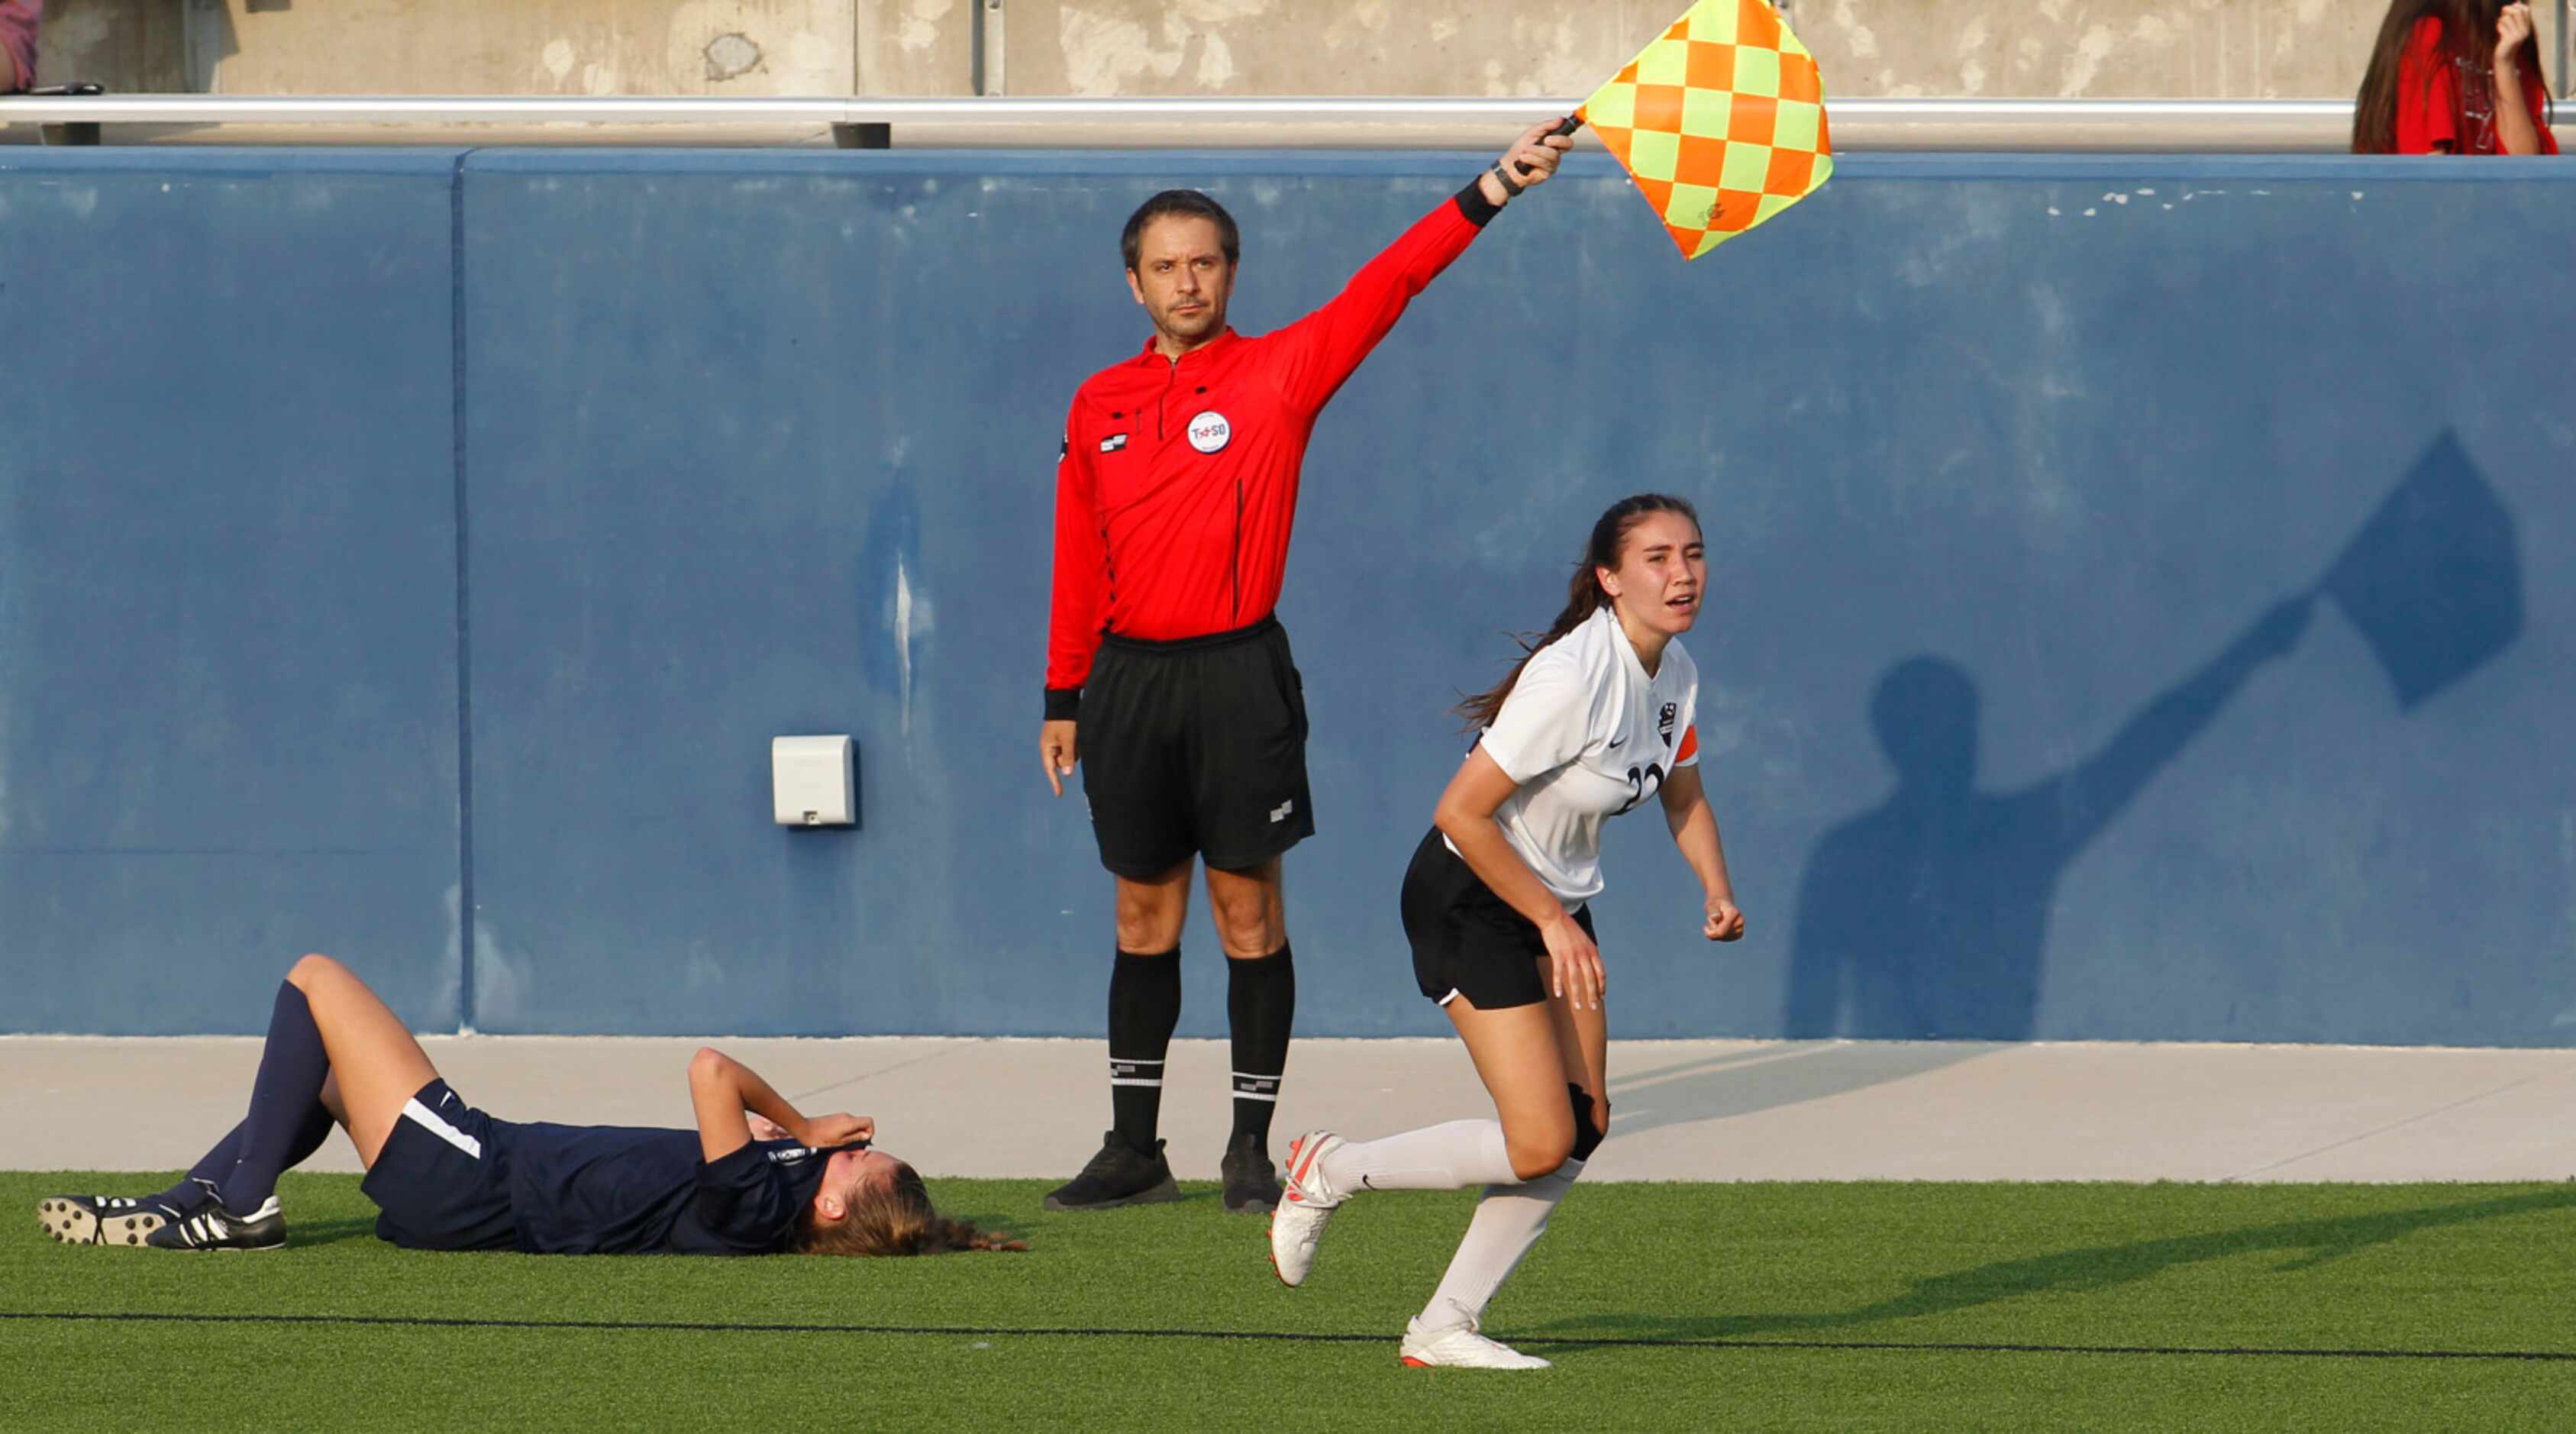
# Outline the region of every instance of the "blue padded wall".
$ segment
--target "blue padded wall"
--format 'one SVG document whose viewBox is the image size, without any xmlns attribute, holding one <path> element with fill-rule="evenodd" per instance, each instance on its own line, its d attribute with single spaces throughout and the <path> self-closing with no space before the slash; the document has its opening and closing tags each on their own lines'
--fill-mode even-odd
<svg viewBox="0 0 2576 1434">
<path fill-rule="evenodd" d="M 1614 826 L 1601 922 L 1618 1034 L 2260 1040 L 2559 1045 L 2576 1035 L 2576 792 L 2561 747 L 2576 436 L 2539 316 L 2576 310 L 2576 278 L 2491 257 L 2545 251 L 2576 212 L 2576 181 L 2547 166 L 2336 159 L 1853 157 L 1814 201 L 1687 267 L 1612 166 L 1589 158 L 1506 214 L 1422 299 L 1318 423 L 1283 607 L 1308 687 L 1320 836 L 1289 859 L 1305 1033 L 1432 1033 L 1446 1026 L 1410 989 L 1394 889 L 1462 742 L 1443 710 L 1553 612 L 1590 519 L 1624 492 L 1666 488 L 1701 504 L 1713 594 L 1697 632 L 1705 768 L 1753 935 L 1727 948 L 1697 940 L 1698 893 L 1651 814 Z M 41 380 L 63 409 L 0 454 L 8 491 L 1 814 L 16 1029 L 230 1029 L 240 1018 L 95 974 L 98 956 L 341 944 L 419 965 L 418 1010 L 497 1031 L 1099 1033 L 1111 923 L 1079 796 L 1050 800 L 1035 766 L 1054 454 L 1072 387 L 1146 335 L 1114 257 L 1119 222 L 1154 189 L 1199 184 L 1244 221 L 1238 328 L 1290 321 L 1467 176 L 1456 156 L 580 151 L 408 159 L 147 154 L 96 174 L 92 212 L 55 193 L 71 166 L 0 168 L 0 316 L 48 320 L 94 357 Z M 862 827 L 790 832 L 769 820 L 768 739 L 822 731 L 859 740 Z M 1184 1033 L 1222 1032 L 1224 971 L 1204 916 L 1192 916 Z M 116 843 L 262 845 L 266 888 L 211 853 L 148 868 Z M 475 912 L 470 973 L 455 960 L 460 809 Z M 332 602 L 263 599 L 315 547 Z M 295 486 L 297 469 L 373 475 L 335 508 Z M 120 581 L 74 586 L 71 555 L 121 542 Z M 105 667 L 111 636 L 154 631 L 135 668 Z M 207 709 L 231 745 L 177 760 Z M 175 402 L 214 405 L 194 435 L 160 421 Z M 418 842 L 369 858 L 401 812 Z"/>
</svg>

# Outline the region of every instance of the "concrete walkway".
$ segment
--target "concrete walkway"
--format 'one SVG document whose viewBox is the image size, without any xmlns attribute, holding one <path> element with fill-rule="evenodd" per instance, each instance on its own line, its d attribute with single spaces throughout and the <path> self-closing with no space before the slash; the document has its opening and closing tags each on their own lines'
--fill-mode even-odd
<svg viewBox="0 0 2576 1434">
<path fill-rule="evenodd" d="M 2410 1049 L 2288 1046 L 1691 1041 L 1617 1043 L 1612 1052 L 1614 1127 L 1588 1179 L 2293 1181 L 2550 1180 L 2576 1178 L 2576 1050 Z M 848 1110 L 877 1117 L 884 1146 L 930 1175 L 1069 1177 L 1094 1151 L 1107 1120 L 1104 1045 L 1098 1041 L 864 1037 L 856 1040 L 719 1040 L 808 1111 Z M 251 1038 L 0 1037 L 0 1158 L 16 1169 L 154 1170 L 184 1167 L 241 1114 L 260 1049 Z M 463 1097 L 504 1118 L 686 1126 L 685 1062 L 700 1042 L 676 1038 L 424 1037 L 423 1047 Z M 1274 1133 L 1274 1154 L 1298 1131 L 1321 1124 L 1361 1138 L 1492 1109 L 1454 1040 L 1302 1040 L 1295 1046 Z M 1163 1121 L 1176 1174 L 1212 1180 L 1229 1119 L 1227 1046 L 1184 1040 L 1170 1052 Z M 355 1171 L 354 1151 L 336 1138 L 308 1168 Z"/>
</svg>

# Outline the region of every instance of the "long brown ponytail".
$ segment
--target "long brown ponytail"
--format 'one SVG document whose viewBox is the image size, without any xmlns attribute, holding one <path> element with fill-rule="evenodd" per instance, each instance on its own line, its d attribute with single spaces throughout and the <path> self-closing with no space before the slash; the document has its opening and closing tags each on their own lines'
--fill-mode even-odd
<svg viewBox="0 0 2576 1434">
<path fill-rule="evenodd" d="M 904 1256 L 961 1251 L 1017 1251 L 1026 1249 L 1025 1243 L 978 1230 L 972 1223 L 943 1217 L 935 1211 L 922 1178 L 909 1164 L 899 1164 L 889 1186 L 855 1202 L 841 1221 L 826 1223 L 818 1220 L 810 1203 L 801 1215 L 792 1248 L 795 1253 L 848 1256 Z"/>
<path fill-rule="evenodd" d="M 2418 22 L 2429 17 L 2441 25 L 2440 63 L 2449 64 L 2464 58 L 2481 67 L 2491 63 L 2497 19 L 2503 7 L 2502 0 L 2392 0 L 2375 42 L 2355 104 L 2351 146 L 2354 153 L 2394 153 L 2396 146 L 2396 117 L 2402 97 L 2398 93 L 2402 57 Z M 2546 126 L 2554 116 L 2535 31 L 2517 52 L 2517 64 L 2539 82 L 2544 97 L 2542 125 Z M 2494 95 L 2493 104 L 2524 103 L 2523 95 Z"/>
<path fill-rule="evenodd" d="M 1464 699 L 1453 710 L 1473 731 L 1492 724 L 1532 655 L 1572 632 L 1609 601 L 1598 580 L 1598 569 L 1617 569 L 1628 531 L 1650 513 L 1675 513 L 1700 526 L 1694 506 L 1682 498 L 1658 493 L 1645 493 L 1629 496 L 1612 505 L 1594 524 L 1583 554 L 1570 576 L 1567 604 L 1543 634 L 1511 634 L 1523 653 L 1496 687 Z"/>
</svg>

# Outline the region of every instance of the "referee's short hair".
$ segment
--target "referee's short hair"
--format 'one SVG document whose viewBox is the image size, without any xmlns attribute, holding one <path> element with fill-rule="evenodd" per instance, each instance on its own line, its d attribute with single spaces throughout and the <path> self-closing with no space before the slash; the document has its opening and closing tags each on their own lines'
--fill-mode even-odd
<svg viewBox="0 0 2576 1434">
<path fill-rule="evenodd" d="M 1140 205 L 1127 221 L 1122 234 L 1121 245 L 1125 267 L 1132 272 L 1139 264 L 1143 231 L 1152 220 L 1170 216 L 1201 218 L 1211 221 L 1218 230 L 1221 248 L 1230 267 L 1239 262 L 1240 238 L 1235 220 L 1221 204 L 1198 190 L 1174 189 L 1159 192 Z"/>
</svg>

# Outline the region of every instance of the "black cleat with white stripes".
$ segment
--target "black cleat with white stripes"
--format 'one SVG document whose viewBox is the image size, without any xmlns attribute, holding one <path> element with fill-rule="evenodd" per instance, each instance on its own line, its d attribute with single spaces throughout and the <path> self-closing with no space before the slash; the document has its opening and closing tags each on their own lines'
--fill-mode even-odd
<svg viewBox="0 0 2576 1434">
<path fill-rule="evenodd" d="M 247 1216 L 231 1212 L 218 1197 L 177 1220 L 163 1224 L 145 1236 L 144 1243 L 154 1248 L 192 1250 L 273 1250 L 286 1245 L 286 1227 L 278 1200 L 272 1195 Z"/>
</svg>

